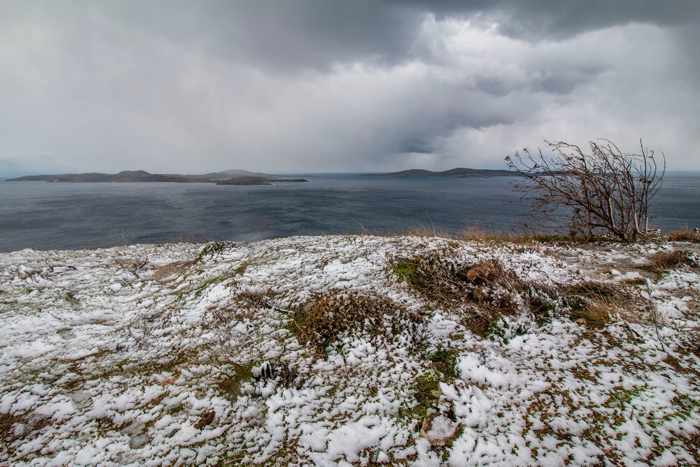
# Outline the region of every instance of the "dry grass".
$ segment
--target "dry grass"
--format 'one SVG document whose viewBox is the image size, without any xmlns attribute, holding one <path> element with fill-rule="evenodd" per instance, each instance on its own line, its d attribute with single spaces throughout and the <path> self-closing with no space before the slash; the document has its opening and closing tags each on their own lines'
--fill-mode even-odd
<svg viewBox="0 0 700 467">
<path fill-rule="evenodd" d="M 686 228 L 672 231 L 668 235 L 668 240 L 670 241 L 685 242 L 700 243 L 700 230 L 693 230 Z"/>
<path fill-rule="evenodd" d="M 563 287 L 560 291 L 565 303 L 569 307 L 571 318 L 589 326 L 599 328 L 609 324 L 624 306 L 628 305 L 633 301 L 634 297 L 627 289 L 616 284 L 591 281 L 587 281 Z"/>
<path fill-rule="evenodd" d="M 319 354 L 325 354 L 327 348 L 344 335 L 359 335 L 390 340 L 406 332 L 410 338 L 418 340 L 418 325 L 422 320 L 422 316 L 416 313 L 409 312 L 406 308 L 386 298 L 359 292 L 335 290 L 317 295 L 298 308 L 294 313 L 288 327 L 301 344 L 310 346 Z"/>
<path fill-rule="evenodd" d="M 595 238 L 589 239 L 581 237 L 572 237 L 567 235 L 552 233 L 530 232 L 516 232 L 488 231 L 475 227 L 470 227 L 458 232 L 451 232 L 439 230 L 433 228 L 419 227 L 401 231 L 373 233 L 374 235 L 385 236 L 400 236 L 430 238 L 442 238 L 447 239 L 482 243 L 503 244 L 507 243 L 527 245 L 537 243 L 569 244 L 574 243 L 590 243 L 601 240 L 601 238 Z"/>
<path fill-rule="evenodd" d="M 395 258 L 389 261 L 388 266 L 389 271 L 399 280 L 405 283 L 427 301 L 453 307 L 462 304 L 471 303 L 499 305 L 493 301 L 500 301 L 503 294 L 498 293 L 493 289 L 521 290 L 524 286 L 517 276 L 511 271 L 507 270 L 496 260 L 487 260 L 472 264 L 458 264 L 453 261 L 449 251 L 439 251 L 427 254 L 419 255 L 408 258 Z"/>
<path fill-rule="evenodd" d="M 4 413 L 0 413 L 0 444 L 7 446 L 19 439 L 37 434 L 40 431 L 51 424 L 52 419 L 39 415 L 24 414 L 20 415 Z M 20 430 L 16 431 L 19 426 Z M 3 451 L 0 448 L 0 453 Z"/>
<path fill-rule="evenodd" d="M 557 243 L 586 242 L 583 240 L 559 234 L 533 233 L 497 232 L 499 231 L 485 231 L 478 228 L 467 228 L 454 238 L 466 241 L 494 243 L 532 244 L 533 243 Z"/>
<path fill-rule="evenodd" d="M 592 327 L 599 328 L 604 327 L 611 322 L 617 311 L 617 307 L 609 302 L 593 301 L 582 308 L 572 311 L 571 317 L 578 322 L 586 324 Z"/>
<path fill-rule="evenodd" d="M 462 317 L 463 324 L 475 334 L 484 337 L 489 336 L 496 322 L 506 315 L 512 315 L 519 311 L 521 303 L 517 295 L 524 294 L 526 300 L 535 299 L 538 295 L 530 293 L 532 286 L 524 283 L 514 272 L 507 269 L 497 260 L 484 260 L 476 263 L 462 264 L 454 262 L 451 258 L 450 252 L 446 250 L 407 258 L 396 258 L 388 262 L 388 270 L 399 280 L 405 283 L 418 295 L 428 303 L 435 304 L 458 311 Z"/>
<path fill-rule="evenodd" d="M 162 281 L 167 279 L 176 274 L 178 274 L 190 268 L 196 261 L 178 261 L 172 263 L 166 264 L 158 267 L 154 269 L 153 275 L 154 279 L 158 281 Z"/>
<path fill-rule="evenodd" d="M 683 266 L 694 266 L 696 265 L 691 253 L 685 250 L 674 250 L 667 252 L 660 252 L 655 254 L 649 258 L 645 269 L 655 273 L 659 273 L 677 268 Z"/>
</svg>

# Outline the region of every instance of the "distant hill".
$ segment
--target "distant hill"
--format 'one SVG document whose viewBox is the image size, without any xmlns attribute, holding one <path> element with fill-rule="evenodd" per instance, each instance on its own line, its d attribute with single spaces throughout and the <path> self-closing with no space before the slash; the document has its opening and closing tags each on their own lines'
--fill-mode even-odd
<svg viewBox="0 0 700 467">
<path fill-rule="evenodd" d="M 185 183 L 215 183 L 221 185 L 268 185 L 274 183 L 297 182 L 305 182 L 309 180 L 298 178 L 290 179 L 267 174 L 251 172 L 240 170 L 230 170 L 197 175 L 169 174 L 154 174 L 141 170 L 123 171 L 115 174 L 95 173 L 45 175 L 33 175 L 14 178 L 6 180 L 15 182 L 30 181 L 63 182 L 73 183 L 96 182 L 126 183 L 133 182 L 162 182 Z"/>
<path fill-rule="evenodd" d="M 505 170 L 479 169 L 465 168 L 453 168 L 453 169 L 442 171 L 433 171 L 422 169 L 411 169 L 402 171 L 376 174 L 377 175 L 397 177 L 423 177 L 427 176 L 450 177 L 464 178 L 469 177 L 481 177 L 504 176 L 517 176 L 517 174 L 511 171 Z"/>
</svg>

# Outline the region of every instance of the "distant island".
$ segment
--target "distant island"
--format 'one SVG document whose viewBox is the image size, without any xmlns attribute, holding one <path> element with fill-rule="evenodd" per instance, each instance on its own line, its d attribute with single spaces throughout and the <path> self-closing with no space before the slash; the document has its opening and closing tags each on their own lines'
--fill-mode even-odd
<svg viewBox="0 0 700 467">
<path fill-rule="evenodd" d="M 269 185 L 277 183 L 309 182 L 303 178 L 287 178 L 261 173 L 250 172 L 243 170 L 232 170 L 196 175 L 170 174 L 155 174 L 140 170 L 133 171 L 122 171 L 116 174 L 96 173 L 65 174 L 51 175 L 33 175 L 14 178 L 5 181 L 35 181 L 75 183 L 96 182 L 127 183 L 132 182 L 161 182 L 184 183 L 214 183 L 218 185 Z"/>
<path fill-rule="evenodd" d="M 242 170 L 230 170 L 197 175 L 175 174 L 156 174 L 141 170 L 130 170 L 113 174 L 92 172 L 88 173 L 43 175 L 30 175 L 8 179 L 4 181 L 34 181 L 80 183 L 110 182 L 115 183 L 144 182 L 199 183 L 213 183 L 219 185 L 239 185 L 243 186 L 258 185 L 270 185 L 276 183 L 299 183 L 308 182 L 307 178 L 286 177 Z M 364 175 L 382 177 L 447 177 L 458 178 L 518 176 L 519 174 L 506 170 L 460 168 L 454 168 L 446 171 L 434 171 L 422 169 L 410 169 L 396 172 L 372 173 Z"/>
<path fill-rule="evenodd" d="M 481 169 L 465 168 L 453 168 L 453 169 L 442 171 L 434 171 L 422 169 L 411 169 L 402 171 L 385 173 L 378 173 L 373 175 L 383 176 L 404 177 L 424 177 L 429 176 L 465 178 L 470 177 L 517 176 L 518 174 L 512 171 L 506 170 Z"/>
</svg>

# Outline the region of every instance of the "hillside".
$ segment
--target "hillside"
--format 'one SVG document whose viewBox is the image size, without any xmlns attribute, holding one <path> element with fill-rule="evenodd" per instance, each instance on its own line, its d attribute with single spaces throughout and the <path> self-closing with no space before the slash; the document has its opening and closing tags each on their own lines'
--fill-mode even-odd
<svg viewBox="0 0 700 467">
<path fill-rule="evenodd" d="M 331 236 L 290 238 L 249 243 L 139 245 L 82 251 L 19 251 L 0 255 L 0 464 L 22 465 L 145 464 L 378 465 L 604 465 L 695 465 L 699 464 L 700 382 L 698 245 L 688 243 L 563 245 L 539 243 L 486 243 L 414 237 Z"/>
</svg>

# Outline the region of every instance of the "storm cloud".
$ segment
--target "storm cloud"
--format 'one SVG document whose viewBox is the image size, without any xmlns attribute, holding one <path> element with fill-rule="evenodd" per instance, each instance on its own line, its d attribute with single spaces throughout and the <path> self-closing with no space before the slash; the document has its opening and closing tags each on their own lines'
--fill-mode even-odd
<svg viewBox="0 0 700 467">
<path fill-rule="evenodd" d="M 136 169 L 197 172 L 233 168 L 286 172 L 350 170 L 390 170 L 404 168 L 501 167 L 504 156 L 523 146 L 537 146 L 546 138 L 581 142 L 603 136 L 634 148 L 641 136 L 651 146 L 666 153 L 672 169 L 700 169 L 700 57 L 696 45 L 700 37 L 700 3 L 694 0 L 661 2 L 637 0 L 599 1 L 375 1 L 331 2 L 322 0 L 272 1 L 0 1 L 0 175 L 44 171 Z"/>
</svg>

